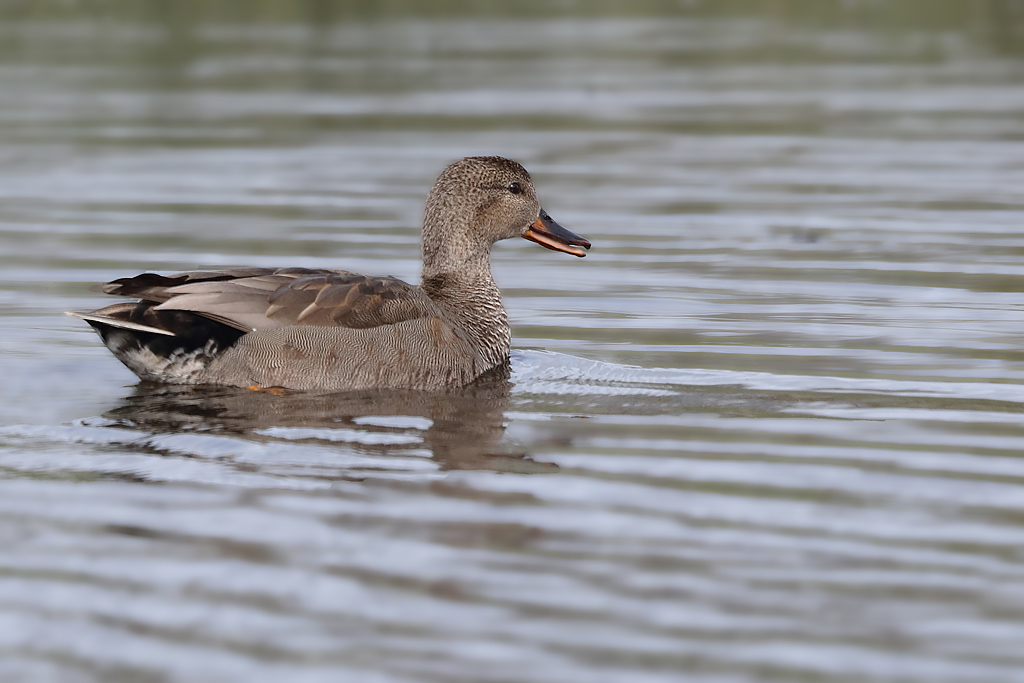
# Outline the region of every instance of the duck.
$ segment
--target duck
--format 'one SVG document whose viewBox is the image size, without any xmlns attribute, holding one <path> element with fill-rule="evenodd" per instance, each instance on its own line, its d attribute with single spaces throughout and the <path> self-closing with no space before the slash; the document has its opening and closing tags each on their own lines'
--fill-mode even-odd
<svg viewBox="0 0 1024 683">
<path fill-rule="evenodd" d="M 498 241 L 520 237 L 557 251 L 584 258 L 591 242 L 556 223 L 540 205 L 530 174 L 520 163 L 500 156 L 469 156 L 444 168 L 427 195 L 421 233 L 422 273 L 418 287 L 393 276 L 374 276 L 334 269 L 248 267 L 164 275 L 148 272 L 102 284 L 103 293 L 131 299 L 88 312 L 68 312 L 90 324 L 113 355 L 144 381 L 176 385 L 216 385 L 246 388 L 330 392 L 376 389 L 434 390 L 461 387 L 509 362 L 511 335 L 507 314 L 491 271 L 490 248 Z"/>
</svg>

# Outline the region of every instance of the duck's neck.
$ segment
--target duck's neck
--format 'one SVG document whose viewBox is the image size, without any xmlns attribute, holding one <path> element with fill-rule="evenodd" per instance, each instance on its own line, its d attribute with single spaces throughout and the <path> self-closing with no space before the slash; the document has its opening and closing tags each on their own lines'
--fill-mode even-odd
<svg viewBox="0 0 1024 683">
<path fill-rule="evenodd" d="M 487 369 L 505 362 L 508 358 L 510 347 L 510 328 L 499 290 L 492 277 L 488 250 L 484 250 L 456 263 L 448 261 L 443 265 L 431 259 L 425 259 L 422 275 L 422 288 L 450 317 L 469 337 L 471 341 L 480 352 Z"/>
</svg>

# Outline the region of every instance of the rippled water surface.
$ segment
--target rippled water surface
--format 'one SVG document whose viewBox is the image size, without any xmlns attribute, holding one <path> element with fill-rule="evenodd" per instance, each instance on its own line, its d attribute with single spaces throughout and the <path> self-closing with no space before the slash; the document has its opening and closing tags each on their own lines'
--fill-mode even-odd
<svg viewBox="0 0 1024 683">
<path fill-rule="evenodd" d="M 103 13 L 25 5 L 0 22 L 0 377 L 0 679 L 43 681 L 768 681 L 1024 681 L 1024 122 L 1024 74 L 1014 2 L 909 2 L 820 4 L 803 12 L 798 3 L 751 3 L 750 11 L 713 12 L 694 2 L 672 16 L 572 14 L 526 18 L 381 15 L 289 14 L 288 3 L 261 3 L 251 16 L 207 16 L 157 3 Z M 479 153 L 512 155 L 531 169 L 546 209 L 562 224 L 592 240 L 593 252 L 581 261 L 521 241 L 496 245 L 493 265 L 513 326 L 512 378 L 445 395 L 399 393 L 322 396 L 139 386 L 86 325 L 62 314 L 106 304 L 90 285 L 130 274 L 234 265 L 327 266 L 418 279 L 418 226 L 426 189 L 446 162 Z"/>
</svg>

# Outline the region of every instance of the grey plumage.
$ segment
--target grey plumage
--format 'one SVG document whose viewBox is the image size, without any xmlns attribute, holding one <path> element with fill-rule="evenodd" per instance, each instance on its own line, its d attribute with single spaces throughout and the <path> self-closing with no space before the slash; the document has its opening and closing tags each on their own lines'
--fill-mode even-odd
<svg viewBox="0 0 1024 683">
<path fill-rule="evenodd" d="M 525 236 L 547 247 L 580 256 L 590 243 L 555 224 L 540 208 L 529 174 L 516 162 L 498 157 L 469 157 L 448 166 L 434 184 L 427 201 L 422 234 L 423 262 L 422 285 L 418 288 L 393 277 L 366 276 L 345 271 L 292 268 L 243 268 L 219 271 L 196 271 L 167 276 L 149 273 L 113 281 L 102 288 L 106 293 L 140 299 L 77 315 L 92 325 L 115 356 L 142 378 L 166 383 L 272 387 L 325 391 L 376 388 L 431 389 L 465 385 L 488 370 L 508 361 L 510 330 L 499 292 L 490 272 L 489 249 L 496 240 Z"/>
</svg>

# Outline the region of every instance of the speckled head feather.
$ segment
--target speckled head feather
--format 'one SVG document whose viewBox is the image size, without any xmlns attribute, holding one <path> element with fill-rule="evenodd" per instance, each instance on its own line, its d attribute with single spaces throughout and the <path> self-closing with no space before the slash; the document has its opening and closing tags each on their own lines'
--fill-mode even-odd
<svg viewBox="0 0 1024 683">
<path fill-rule="evenodd" d="M 424 279 L 442 273 L 489 270 L 488 248 L 496 241 L 522 236 L 530 225 L 538 218 L 540 207 L 530 175 L 518 162 L 498 156 L 465 157 L 446 167 L 439 176 L 428 196 L 424 217 L 422 240 L 424 260 Z"/>
</svg>

